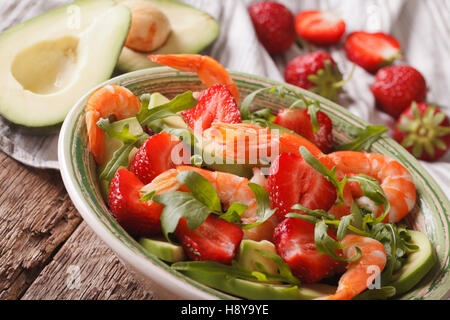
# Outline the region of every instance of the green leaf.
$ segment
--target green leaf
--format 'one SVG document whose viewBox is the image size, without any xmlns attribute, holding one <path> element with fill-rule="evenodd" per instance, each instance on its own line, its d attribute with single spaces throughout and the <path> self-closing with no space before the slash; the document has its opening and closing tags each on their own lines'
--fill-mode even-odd
<svg viewBox="0 0 450 320">
<path fill-rule="evenodd" d="M 196 199 L 192 193 L 176 191 L 162 194 L 157 194 L 153 196 L 152 200 L 164 206 L 160 219 L 162 231 L 167 240 L 171 241 L 169 235 L 174 232 L 178 224 L 180 218 L 186 218 L 189 229 L 193 230 L 200 226 L 204 222 L 211 212 L 211 209 L 209 208 L 203 203 Z"/>
<path fill-rule="evenodd" d="M 304 160 L 314 169 L 323 175 L 328 181 L 334 185 L 337 191 L 338 196 L 340 200 L 338 204 L 343 202 L 344 196 L 343 198 L 343 193 L 344 189 L 347 179 L 345 176 L 340 182 L 336 175 L 336 167 L 330 170 L 309 152 L 309 150 L 303 146 L 299 147 L 299 151 Z"/>
<path fill-rule="evenodd" d="M 125 124 L 122 128 L 121 132 L 114 130 L 111 124 L 109 119 L 101 119 L 97 122 L 97 126 L 106 132 L 109 137 L 118 139 L 125 143 L 133 143 L 138 140 L 138 136 L 134 135 L 129 132 L 129 124 Z"/>
<path fill-rule="evenodd" d="M 295 204 L 295 205 L 291 207 L 291 209 L 304 211 L 307 214 L 317 218 L 323 218 L 333 220 L 337 218 L 333 215 L 323 210 L 319 209 L 310 209 L 300 204 Z"/>
<path fill-rule="evenodd" d="M 141 202 L 147 202 L 151 200 L 152 198 L 156 193 L 154 190 L 153 191 L 149 191 L 145 192 L 146 191 L 140 191 L 141 193 L 145 193 L 144 194 L 140 199 Z"/>
<path fill-rule="evenodd" d="M 385 286 L 378 289 L 368 289 L 366 290 L 362 293 L 353 298 L 353 300 L 385 300 L 395 296 L 396 292 L 396 291 L 395 287 L 389 286 Z"/>
<path fill-rule="evenodd" d="M 297 218 L 308 222 L 312 224 L 316 224 L 318 221 L 322 221 L 321 220 L 312 216 L 306 214 L 302 214 L 294 212 L 290 212 L 285 215 L 285 217 L 292 218 Z"/>
<path fill-rule="evenodd" d="M 237 202 L 233 203 L 232 203 L 225 213 L 220 215 L 220 219 L 221 218 L 229 222 L 236 223 L 240 221 L 242 213 L 246 211 L 248 208 L 248 206 Z"/>
<path fill-rule="evenodd" d="M 363 129 L 356 129 L 356 138 L 352 141 L 348 143 L 340 145 L 341 146 L 335 147 L 337 151 L 347 150 L 352 151 L 369 151 L 371 145 L 381 137 L 381 135 L 388 131 L 385 126 L 368 126 Z"/>
<path fill-rule="evenodd" d="M 220 199 L 216 191 L 208 179 L 207 179 L 200 174 L 194 171 L 183 171 L 178 174 L 176 178 L 179 182 L 186 186 L 192 193 L 195 198 L 206 206 L 212 211 L 221 212 L 222 209 Z"/>
<path fill-rule="evenodd" d="M 268 194 L 266 190 L 259 185 L 254 183 L 248 183 L 249 187 L 253 193 L 257 204 L 256 213 L 257 217 L 257 221 L 253 223 L 240 225 L 245 230 L 247 230 L 255 227 L 263 223 L 269 219 L 276 211 L 276 209 L 271 209 L 270 199 Z"/>
<path fill-rule="evenodd" d="M 265 257 L 269 258 L 277 265 L 279 272 L 280 279 L 281 281 L 293 284 L 300 284 L 300 280 L 293 275 L 289 266 L 279 255 L 258 249 L 254 251 Z"/>
<path fill-rule="evenodd" d="M 354 217 L 350 214 L 351 215 L 343 216 L 340 220 L 340 222 L 338 227 L 337 234 L 336 236 L 338 241 L 342 241 L 346 234 L 349 227 L 353 221 L 354 219 Z"/>
<path fill-rule="evenodd" d="M 197 105 L 197 101 L 193 96 L 192 91 L 187 91 L 179 95 L 178 95 L 168 103 L 160 105 L 150 109 L 142 107 L 140 112 L 137 116 L 138 121 L 140 122 L 142 126 L 146 125 L 156 120 L 165 118 L 171 116 L 181 116 L 176 113 L 178 112 L 191 109 Z"/>
<path fill-rule="evenodd" d="M 327 232 L 328 228 L 327 224 L 322 220 L 320 220 L 315 224 L 314 237 L 317 252 L 328 255 L 336 260 L 345 261 L 345 259 L 340 256 L 336 253 L 336 250 L 343 249 L 344 247 L 343 245 L 329 236 Z"/>
<path fill-rule="evenodd" d="M 314 134 L 315 133 L 317 133 L 319 129 L 319 126 L 317 116 L 317 112 L 321 110 L 320 109 L 317 102 L 314 103 L 309 105 L 307 111 L 307 112 L 310 116 L 312 126 Z"/>
</svg>

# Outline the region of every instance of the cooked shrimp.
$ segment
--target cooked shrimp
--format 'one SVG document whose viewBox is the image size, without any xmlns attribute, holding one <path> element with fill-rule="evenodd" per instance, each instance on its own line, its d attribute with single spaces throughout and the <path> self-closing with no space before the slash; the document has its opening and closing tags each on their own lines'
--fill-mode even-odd
<svg viewBox="0 0 450 320">
<path fill-rule="evenodd" d="M 216 171 L 211 171 L 189 166 L 179 166 L 175 169 L 171 169 L 163 173 L 157 177 L 149 184 L 142 189 L 145 191 L 156 191 L 156 193 L 162 193 L 179 190 L 188 191 L 181 183 L 176 180 L 177 174 L 184 171 L 195 171 L 210 181 L 217 193 L 225 210 L 235 201 L 248 206 L 247 210 L 241 215 L 241 222 L 245 224 L 253 223 L 257 221 L 256 210 L 257 204 L 252 191 L 248 186 L 249 180 L 232 174 Z M 244 237 L 257 241 L 264 240 L 272 240 L 273 232 L 278 221 L 275 215 L 268 220 L 260 225 L 248 230 L 244 230 Z"/>
<path fill-rule="evenodd" d="M 363 174 L 377 179 L 391 205 L 391 208 L 384 222 L 398 222 L 411 211 L 415 204 L 416 200 L 416 192 L 412 177 L 408 170 L 398 162 L 383 155 L 372 153 L 367 153 L 352 151 L 339 151 L 326 156 L 333 160 L 339 172 L 348 176 Z M 356 201 L 361 205 L 369 207 L 378 217 L 382 212 L 382 206 L 377 206 L 369 199 L 365 197 L 358 183 L 351 182 L 349 183 L 353 197 L 358 199 Z"/>
<path fill-rule="evenodd" d="M 240 104 L 240 97 L 238 89 L 236 85 L 224 67 L 216 60 L 206 55 L 192 54 L 169 54 L 165 55 L 149 55 L 149 57 L 153 62 L 171 67 L 178 70 L 188 72 L 196 72 L 202 82 L 209 87 L 215 84 L 222 84 L 228 87 L 237 103 Z"/>
<path fill-rule="evenodd" d="M 254 124 L 240 123 L 236 124 L 220 123 L 213 123 L 211 127 L 203 131 L 201 142 L 204 150 L 215 156 L 214 161 L 220 161 L 224 159 L 239 164 L 260 164 L 274 159 L 281 153 L 292 153 L 299 154 L 300 145 L 306 147 L 314 156 L 319 157 L 323 155 L 319 148 L 309 141 L 297 135 L 285 132 L 279 133 L 274 130 L 270 130 Z"/>
<path fill-rule="evenodd" d="M 131 91 L 124 87 L 116 85 L 107 85 L 98 89 L 91 94 L 87 101 L 86 108 L 86 114 L 85 118 L 87 127 L 88 137 L 88 147 L 90 151 L 99 165 L 103 164 L 105 148 L 105 140 L 104 131 L 96 125 L 101 118 L 106 118 L 113 116 L 118 120 L 120 120 L 135 116 L 140 110 L 141 105 L 139 100 Z"/>
<path fill-rule="evenodd" d="M 344 246 L 343 253 L 344 258 L 349 259 L 353 257 L 356 253 L 355 247 L 358 247 L 361 251 L 361 257 L 357 260 L 349 263 L 346 272 L 341 276 L 336 293 L 325 298 L 328 300 L 349 300 L 368 288 L 371 279 L 375 279 L 379 275 L 385 266 L 387 258 L 384 246 L 378 241 L 371 238 L 355 235 L 347 234 L 341 242 Z"/>
</svg>

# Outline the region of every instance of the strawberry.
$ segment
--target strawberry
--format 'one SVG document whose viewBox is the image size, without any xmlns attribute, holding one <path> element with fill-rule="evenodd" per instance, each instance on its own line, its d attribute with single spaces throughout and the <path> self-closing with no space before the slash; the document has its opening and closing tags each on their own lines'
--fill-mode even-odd
<svg viewBox="0 0 450 320">
<path fill-rule="evenodd" d="M 152 201 L 146 202 L 139 201 L 143 194 L 139 192 L 145 185 L 132 173 L 124 169 L 119 169 L 115 175 L 111 182 L 108 200 L 109 207 L 113 215 L 122 227 L 133 236 L 149 236 L 161 232 L 160 217 L 163 207 L 159 204 Z"/>
<path fill-rule="evenodd" d="M 312 283 L 318 281 L 327 276 L 331 275 L 342 263 L 327 255 L 317 252 L 314 237 L 314 226 L 308 222 L 295 218 L 287 218 L 277 225 L 274 231 L 274 242 L 277 252 L 288 265 L 291 269 L 292 273 L 305 283 Z"/>
<path fill-rule="evenodd" d="M 291 207 L 295 204 L 301 204 L 310 209 L 316 209 L 329 210 L 334 203 L 337 196 L 335 187 L 321 174 L 314 169 L 299 156 L 294 154 L 282 153 L 272 164 L 270 168 L 268 182 L 270 199 L 273 206 L 279 209 L 276 213 L 279 218 L 283 219 L 287 213 L 292 212 Z M 329 166 L 329 163 L 324 163 L 325 166 Z"/>
<path fill-rule="evenodd" d="M 449 119 L 438 107 L 424 103 L 419 103 L 413 102 L 410 107 L 403 112 L 398 120 L 394 130 L 393 138 L 403 146 L 417 158 L 426 161 L 435 161 L 441 158 L 450 148 L 450 123 Z"/>
<path fill-rule="evenodd" d="M 198 103 L 196 107 L 182 112 L 181 113 L 186 119 L 190 127 L 195 130 L 201 129 L 202 131 L 209 128 L 213 122 L 240 123 L 241 119 L 239 108 L 229 89 L 224 85 L 220 84 L 216 84 L 203 91 L 198 98 Z"/>
<path fill-rule="evenodd" d="M 404 65 L 402 66 L 391 66 L 380 69 L 376 74 L 375 81 L 370 88 L 375 98 L 377 106 L 378 107 L 385 112 L 396 118 L 415 101 L 420 102 L 425 100 L 427 92 L 426 82 L 421 73 L 411 66 Z"/>
<path fill-rule="evenodd" d="M 323 151 L 321 152 L 327 153 L 331 150 L 333 142 L 332 127 L 332 121 L 326 114 L 320 111 L 316 112 L 318 127 L 318 131 L 314 133 L 310 114 L 308 113 L 308 109 L 289 108 L 280 110 L 274 122 L 274 123 L 291 130 L 302 136 L 312 142 Z"/>
<path fill-rule="evenodd" d="M 252 4 L 248 9 L 256 33 L 259 40 L 266 49 L 269 54 L 279 54 L 289 49 L 296 39 L 294 15 L 283 5 L 276 2 L 266 1 Z"/>
<path fill-rule="evenodd" d="M 330 45 L 338 42 L 344 33 L 346 28 L 345 22 L 336 15 L 327 11 L 321 11 L 313 10 L 311 11 L 303 11 L 298 14 L 295 19 L 295 28 L 298 36 L 316 45 Z"/>
<path fill-rule="evenodd" d="M 390 64 L 396 59 L 401 57 L 401 48 L 398 40 L 390 35 L 380 32 L 376 33 L 372 33 L 361 31 L 357 31 L 348 35 L 345 42 L 345 49 L 348 59 L 371 73 L 375 73 L 380 68 Z"/>
<path fill-rule="evenodd" d="M 162 132 L 152 136 L 141 146 L 135 155 L 130 165 L 129 170 L 137 176 L 144 184 L 148 184 L 158 175 L 165 171 L 183 163 L 189 165 L 190 153 L 187 147 L 176 137 L 162 131 Z"/>
<path fill-rule="evenodd" d="M 284 75 L 286 82 L 311 91 L 317 93 L 322 96 L 337 102 L 338 94 L 341 90 L 342 75 L 331 55 L 325 52 L 318 51 L 301 56 L 295 58 L 287 64 Z"/>
<path fill-rule="evenodd" d="M 175 234 L 182 245 L 187 256 L 192 260 L 198 261 L 211 260 L 226 264 L 230 264 L 235 255 L 243 236 L 242 228 L 237 225 L 215 216 L 212 213 L 199 227 L 193 230 L 189 229 L 185 218 L 180 218 Z"/>
</svg>

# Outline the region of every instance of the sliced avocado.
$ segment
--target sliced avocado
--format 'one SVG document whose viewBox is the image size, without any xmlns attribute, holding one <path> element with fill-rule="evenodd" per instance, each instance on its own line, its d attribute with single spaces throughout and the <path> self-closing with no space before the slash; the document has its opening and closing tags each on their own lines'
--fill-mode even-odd
<svg viewBox="0 0 450 320">
<path fill-rule="evenodd" d="M 110 160 L 112 159 L 114 152 L 118 150 L 124 143 L 119 139 L 110 137 L 105 133 L 105 158 L 104 162 L 98 169 L 98 173 L 101 173 Z M 138 135 L 144 132 L 143 131 L 142 128 L 136 117 L 132 117 L 118 121 L 112 123 L 111 126 L 114 131 L 121 132 L 123 127 L 127 124 L 129 127 L 129 132 L 134 135 Z M 109 187 L 110 181 L 105 180 L 101 180 L 100 184 L 103 196 L 107 196 L 109 192 Z M 132 159 L 137 150 L 135 147 L 135 151 L 130 152 L 129 159 L 129 163 Z"/>
<path fill-rule="evenodd" d="M 244 268 L 250 270 L 256 271 L 260 271 L 257 265 L 261 265 L 267 273 L 272 274 L 278 274 L 278 268 L 272 259 L 264 256 L 257 252 L 258 250 L 274 254 L 277 254 L 275 246 L 272 242 L 265 240 L 259 241 L 259 242 L 248 239 L 241 240 L 237 261 Z"/>
<path fill-rule="evenodd" d="M 2 94 L 0 96 L 0 114 L 13 123 L 30 128 L 48 128 L 62 122 L 70 109 L 86 92 L 109 78 L 113 71 L 129 29 L 131 18 L 129 9 L 110 0 L 91 1 L 87 0 L 77 0 L 71 4 L 50 11 L 42 15 L 8 29 L 0 35 L 0 66 Z"/>
<path fill-rule="evenodd" d="M 203 273 L 187 271 L 183 271 L 184 274 L 197 281 L 211 287 L 236 296 L 248 299 L 259 300 L 310 300 L 330 295 L 336 292 L 336 287 L 323 284 L 316 284 L 304 285 L 300 287 L 291 285 L 269 284 L 260 283 L 236 278 L 226 277 L 221 273 Z"/>
<path fill-rule="evenodd" d="M 396 295 L 404 293 L 408 291 L 416 285 L 431 269 L 436 262 L 436 258 L 432 244 L 424 233 L 417 231 L 408 231 L 411 237 L 411 242 L 419 247 L 418 250 L 409 254 L 403 267 L 392 277 L 393 281 L 388 285 L 396 288 Z"/>
<path fill-rule="evenodd" d="M 145 238 L 140 238 L 139 242 L 148 252 L 155 255 L 162 260 L 169 262 L 176 262 L 185 260 L 186 258 L 184 251 L 182 247 L 178 245 L 172 244 L 162 239 L 158 239 L 160 240 Z"/>
<path fill-rule="evenodd" d="M 175 128 L 188 128 L 187 124 L 184 121 L 181 117 L 177 116 L 170 116 L 172 117 L 167 117 L 163 119 L 164 123 L 170 127 Z M 151 96 L 149 104 L 149 108 L 152 108 L 170 102 L 170 100 L 163 95 L 159 93 L 153 93 Z"/>
<path fill-rule="evenodd" d="M 216 39 L 219 34 L 220 27 L 217 21 L 205 12 L 180 2 L 172 0 L 148 0 L 153 4 L 167 16 L 170 22 L 172 31 L 164 45 L 156 50 L 148 53 L 141 53 L 124 47 L 117 63 L 117 69 L 122 72 L 128 72 L 153 67 L 159 65 L 150 61 L 147 56 L 150 54 L 161 54 L 198 53 L 202 51 Z"/>
</svg>

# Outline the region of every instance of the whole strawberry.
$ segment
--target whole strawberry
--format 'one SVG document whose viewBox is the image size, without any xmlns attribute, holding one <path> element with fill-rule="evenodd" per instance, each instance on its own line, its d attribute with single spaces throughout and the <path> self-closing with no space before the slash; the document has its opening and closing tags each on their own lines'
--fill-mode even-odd
<svg viewBox="0 0 450 320">
<path fill-rule="evenodd" d="M 253 4 L 248 8 L 249 13 L 259 40 L 270 54 L 277 54 L 286 51 L 294 42 L 296 38 L 294 16 L 285 6 L 276 2 L 266 1 Z"/>
<path fill-rule="evenodd" d="M 284 75 L 285 81 L 289 83 L 311 91 L 331 100 L 337 101 L 339 92 L 342 90 L 342 85 L 338 83 L 342 82 L 342 75 L 331 55 L 326 52 L 319 51 L 300 56 L 295 58 L 287 64 Z"/>
<path fill-rule="evenodd" d="M 376 74 L 375 81 L 370 88 L 375 98 L 377 106 L 383 111 L 396 118 L 415 101 L 420 102 L 425 100 L 427 92 L 426 82 L 421 73 L 411 66 L 403 65 L 405 66 L 391 66 L 380 69 Z"/>
<path fill-rule="evenodd" d="M 413 102 L 409 108 L 403 112 L 396 124 L 393 135 L 394 139 L 403 146 L 417 158 L 426 161 L 435 161 L 441 158 L 447 152 L 450 147 L 450 123 L 449 119 L 438 107 L 424 103 L 419 103 Z"/>
<path fill-rule="evenodd" d="M 375 73 L 381 67 L 388 65 L 401 56 L 401 49 L 400 44 L 397 39 L 387 34 L 379 32 L 377 33 L 372 33 L 361 31 L 357 31 L 348 35 L 345 41 L 345 49 L 348 59 L 371 73 Z"/>
</svg>

